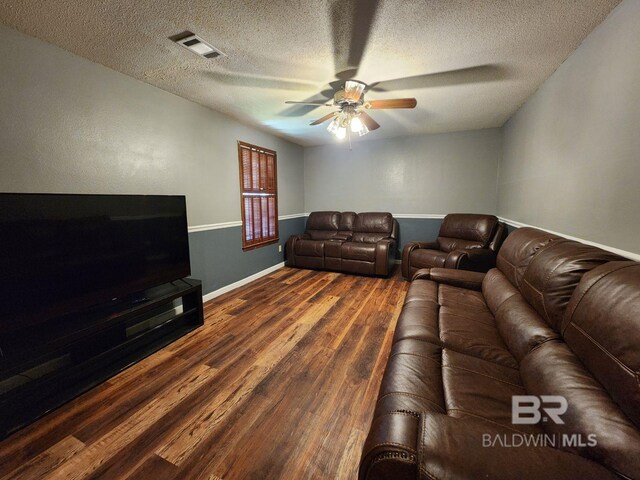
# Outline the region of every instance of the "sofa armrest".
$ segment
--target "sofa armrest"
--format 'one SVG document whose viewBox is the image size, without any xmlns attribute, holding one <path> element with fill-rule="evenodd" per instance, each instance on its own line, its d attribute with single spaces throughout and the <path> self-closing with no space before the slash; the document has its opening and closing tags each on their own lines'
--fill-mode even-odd
<svg viewBox="0 0 640 480">
<path fill-rule="evenodd" d="M 376 242 L 375 251 L 375 275 L 387 276 L 392 270 L 395 259 L 396 241 L 390 238 L 383 239 Z"/>
<path fill-rule="evenodd" d="M 559 480 L 580 479 L 613 479 L 619 477 L 604 467 L 581 456 L 544 445 L 532 445 L 514 446 L 518 440 L 513 437 L 526 434 L 519 434 L 508 429 L 494 428 L 478 420 L 466 418 L 457 418 L 435 413 L 424 413 L 421 417 L 421 423 L 417 448 L 420 480 L 446 478 L 452 480 L 491 478 L 506 480 L 535 480 L 546 478 Z"/>
<path fill-rule="evenodd" d="M 495 267 L 496 259 L 496 253 L 489 249 L 473 248 L 471 249 L 463 249 L 451 251 L 448 255 L 445 261 L 445 268 L 467 270 L 479 272 L 485 272 Z"/>
<path fill-rule="evenodd" d="M 309 235 L 305 233 L 305 234 L 294 235 L 290 236 L 286 243 L 285 248 L 285 264 L 291 267 L 295 267 L 295 245 L 296 241 L 303 239 L 310 239 Z"/>
<path fill-rule="evenodd" d="M 443 268 L 425 268 L 417 271 L 413 276 L 412 281 L 418 279 L 426 279 L 456 287 L 468 289 L 477 291 L 481 291 L 485 273 L 463 270 L 459 270 Z"/>
<path fill-rule="evenodd" d="M 404 245 L 402 253 L 401 267 L 402 275 L 406 280 L 410 280 L 409 276 L 410 266 L 410 256 L 412 251 L 416 249 L 439 249 L 438 243 L 434 241 L 430 242 L 421 242 L 416 241 L 410 242 Z"/>
<path fill-rule="evenodd" d="M 421 268 L 415 272 L 410 281 L 418 280 L 422 279 L 426 280 L 430 280 L 431 278 L 430 274 L 431 268 Z"/>
<path fill-rule="evenodd" d="M 373 419 L 369 433 L 364 445 L 359 468 L 359 480 L 379 480 L 392 478 L 396 480 L 415 480 L 417 476 L 417 447 L 420 415 L 401 411 L 385 414 Z"/>
</svg>

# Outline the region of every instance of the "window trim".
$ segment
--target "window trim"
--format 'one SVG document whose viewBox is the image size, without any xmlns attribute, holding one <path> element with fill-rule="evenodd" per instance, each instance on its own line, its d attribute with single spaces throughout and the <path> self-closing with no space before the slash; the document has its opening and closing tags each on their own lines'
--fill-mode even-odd
<svg viewBox="0 0 640 480">
<path fill-rule="evenodd" d="M 272 150 L 242 141 L 237 141 L 238 154 L 240 201 L 240 205 L 242 221 L 241 233 L 242 239 L 242 250 L 247 251 L 273 244 L 279 242 L 278 200 L 277 163 L 277 152 Z M 273 196 L 275 199 L 275 237 L 256 243 L 252 243 L 247 246 L 244 200 L 244 196 Z M 273 194 L 269 193 L 245 192 L 244 186 L 242 152 L 243 148 L 254 150 L 268 154 L 273 156 L 274 160 L 274 190 Z"/>
</svg>

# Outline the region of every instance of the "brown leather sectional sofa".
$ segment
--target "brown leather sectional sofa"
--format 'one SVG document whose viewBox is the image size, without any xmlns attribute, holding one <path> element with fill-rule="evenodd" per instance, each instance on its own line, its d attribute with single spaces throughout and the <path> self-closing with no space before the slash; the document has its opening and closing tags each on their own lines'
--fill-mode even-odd
<svg viewBox="0 0 640 480">
<path fill-rule="evenodd" d="M 367 275 L 387 276 L 392 270 L 396 255 L 396 245 L 398 233 L 398 223 L 390 213 L 382 212 L 357 213 L 353 212 L 319 211 L 310 214 L 307 220 L 305 233 L 289 237 L 286 246 L 286 266 L 330 270 Z"/>
<path fill-rule="evenodd" d="M 640 478 L 640 263 L 626 260 L 608 252 L 531 228 L 522 228 L 509 235 L 498 255 L 496 268 L 484 273 L 436 268 L 418 271 L 410 286 L 397 325 L 370 430 L 361 459 L 359 479 L 587 479 Z M 540 404 L 530 423 L 512 411 L 512 401 L 523 395 L 535 395 Z"/>
<path fill-rule="evenodd" d="M 402 274 L 405 279 L 410 280 L 414 273 L 421 268 L 441 267 L 485 272 L 495 266 L 496 256 L 507 234 L 506 226 L 496 217 L 492 215 L 474 214 L 449 214 L 443 219 L 437 239 L 429 242 L 409 242 L 404 246 L 402 254 Z"/>
</svg>

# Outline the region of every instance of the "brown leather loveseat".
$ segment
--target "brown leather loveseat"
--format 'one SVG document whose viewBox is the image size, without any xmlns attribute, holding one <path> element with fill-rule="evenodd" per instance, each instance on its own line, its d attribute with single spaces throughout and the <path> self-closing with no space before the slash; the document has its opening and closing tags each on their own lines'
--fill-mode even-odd
<svg viewBox="0 0 640 480">
<path fill-rule="evenodd" d="M 304 234 L 291 236 L 286 243 L 286 266 L 330 270 L 367 275 L 387 276 L 391 272 L 396 256 L 396 244 L 398 232 L 398 223 L 390 213 L 379 212 L 356 213 L 352 212 L 319 211 L 310 213 Z"/>
<path fill-rule="evenodd" d="M 474 214 L 448 214 L 443 221 L 437 239 L 430 242 L 409 242 L 404 246 L 402 256 L 402 274 L 405 279 L 409 280 L 417 270 L 423 268 L 440 267 L 485 272 L 494 267 L 497 253 L 507 234 L 506 226 L 496 217 L 492 215 Z"/>
<path fill-rule="evenodd" d="M 436 268 L 419 271 L 410 285 L 397 325 L 360 467 L 360 479 L 573 479 L 640 478 L 640 263 L 626 260 L 612 253 L 531 228 L 522 228 L 509 235 L 497 257 L 497 268 L 484 273 Z M 523 404 L 529 411 L 518 410 Z"/>
</svg>

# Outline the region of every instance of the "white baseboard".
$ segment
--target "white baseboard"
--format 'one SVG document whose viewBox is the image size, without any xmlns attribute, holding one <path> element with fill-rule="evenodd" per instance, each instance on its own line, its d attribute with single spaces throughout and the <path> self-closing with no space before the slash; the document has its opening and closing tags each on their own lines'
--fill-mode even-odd
<svg viewBox="0 0 640 480">
<path fill-rule="evenodd" d="M 640 254 L 627 251 L 595 242 L 572 236 L 559 232 L 553 231 L 547 228 L 539 227 L 508 219 L 500 216 L 500 220 L 516 228 L 527 227 L 536 228 L 567 239 L 576 241 L 593 246 L 597 247 L 602 249 L 630 259 L 636 261 L 640 261 Z"/>
<path fill-rule="evenodd" d="M 235 289 L 245 285 L 283 267 L 286 263 L 282 262 L 273 266 L 249 276 L 212 292 L 203 295 L 203 302 L 206 302 Z"/>
</svg>

